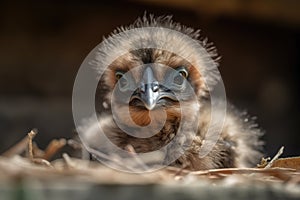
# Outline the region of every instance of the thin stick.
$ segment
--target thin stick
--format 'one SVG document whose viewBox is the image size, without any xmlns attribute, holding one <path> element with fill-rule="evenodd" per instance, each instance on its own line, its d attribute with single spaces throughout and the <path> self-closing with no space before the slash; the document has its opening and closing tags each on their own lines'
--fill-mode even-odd
<svg viewBox="0 0 300 200">
<path fill-rule="evenodd" d="M 38 133 L 33 130 L 31 130 L 28 134 L 28 149 L 29 159 L 32 160 L 33 160 L 34 156 L 33 155 L 33 146 L 32 141 L 35 136 L 35 135 Z"/>
<path fill-rule="evenodd" d="M 82 144 L 79 142 L 73 139 L 68 139 L 67 142 L 68 145 L 75 149 L 82 149 Z"/>
<path fill-rule="evenodd" d="M 36 164 L 37 164 L 49 167 L 53 168 L 53 167 L 50 162 L 44 159 L 38 158 L 33 158 L 31 161 Z"/>
<path fill-rule="evenodd" d="M 265 169 L 271 168 L 274 162 L 283 154 L 284 146 L 282 146 L 277 153 L 270 162 L 266 165 Z"/>
<path fill-rule="evenodd" d="M 66 139 L 62 138 L 58 140 L 56 139 L 52 140 L 47 147 L 45 151 L 45 156 L 44 154 L 43 159 L 48 160 L 52 158 L 61 148 L 65 146 L 67 142 Z"/>
<path fill-rule="evenodd" d="M 33 155 L 38 158 L 43 158 L 45 154 L 44 150 L 40 149 L 36 143 L 34 141 L 33 144 Z"/>
<path fill-rule="evenodd" d="M 65 160 L 66 163 L 69 168 L 75 168 L 75 164 L 67 153 L 63 153 L 63 155 L 62 155 L 64 160 Z"/>
<path fill-rule="evenodd" d="M 181 172 L 186 174 L 199 175 L 207 175 L 226 174 L 230 174 L 228 175 L 235 174 L 240 174 L 259 173 L 266 173 L 285 172 L 296 172 L 296 170 L 295 169 L 285 168 L 272 168 L 268 169 L 254 168 L 223 168 L 221 169 L 214 169 L 197 171 L 183 170 Z M 166 169 L 168 170 L 177 172 L 178 170 L 178 168 L 172 167 L 167 167 Z"/>
<path fill-rule="evenodd" d="M 11 157 L 15 155 L 18 155 L 25 151 L 27 149 L 29 140 L 28 141 L 28 136 L 27 134 L 24 138 L 17 143 L 11 147 L 6 151 L 2 154 L 2 156 L 7 157 Z M 33 131 L 37 133 L 37 130 L 31 130 Z"/>
</svg>

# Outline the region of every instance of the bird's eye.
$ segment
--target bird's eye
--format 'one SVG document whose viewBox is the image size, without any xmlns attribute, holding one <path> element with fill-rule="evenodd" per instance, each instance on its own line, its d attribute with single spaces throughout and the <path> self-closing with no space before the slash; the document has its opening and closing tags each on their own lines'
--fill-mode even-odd
<svg viewBox="0 0 300 200">
<path fill-rule="evenodd" d="M 182 77 L 187 78 L 188 77 L 188 73 L 186 69 L 182 68 L 178 70 L 178 72 Z"/>
<path fill-rule="evenodd" d="M 121 91 L 125 90 L 128 86 L 128 81 L 126 77 L 123 72 L 118 71 L 118 72 L 115 73 L 115 76 L 117 80 L 119 87 Z"/>
<path fill-rule="evenodd" d="M 124 73 L 120 72 L 116 72 L 115 75 L 116 79 L 118 80 L 122 78 Z"/>
<path fill-rule="evenodd" d="M 186 69 L 182 68 L 178 68 L 180 69 L 177 69 L 177 74 L 174 78 L 173 82 L 177 85 L 181 85 L 183 84 L 185 79 L 188 77 L 188 73 Z"/>
</svg>

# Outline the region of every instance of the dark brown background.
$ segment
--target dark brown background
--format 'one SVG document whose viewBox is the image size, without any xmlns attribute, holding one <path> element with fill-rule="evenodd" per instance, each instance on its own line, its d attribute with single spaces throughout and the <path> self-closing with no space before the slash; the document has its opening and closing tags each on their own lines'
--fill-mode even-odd
<svg viewBox="0 0 300 200">
<path fill-rule="evenodd" d="M 146 11 L 158 15 L 170 14 L 174 16 L 174 20 L 193 27 L 201 29 L 203 34 L 215 43 L 222 57 L 220 69 L 225 85 L 228 99 L 240 109 L 246 109 L 250 114 L 258 117 L 258 122 L 266 132 L 266 149 L 267 155 L 273 156 L 281 145 L 286 146 L 285 155 L 300 155 L 299 106 L 300 29 L 300 11 L 299 1 L 292 0 L 280 1 L 246 1 L 205 1 L 188 1 L 168 0 L 163 2 L 146 0 L 142 1 L 63 1 L 0 1 L 0 140 L 0 153 L 21 138 L 32 128 L 39 128 L 39 134 L 36 139 L 42 147 L 53 138 L 64 137 L 71 137 L 74 129 L 71 110 L 71 98 L 73 82 L 80 64 L 91 49 L 101 42 L 103 36 L 107 36 L 115 27 L 129 24 Z"/>
</svg>

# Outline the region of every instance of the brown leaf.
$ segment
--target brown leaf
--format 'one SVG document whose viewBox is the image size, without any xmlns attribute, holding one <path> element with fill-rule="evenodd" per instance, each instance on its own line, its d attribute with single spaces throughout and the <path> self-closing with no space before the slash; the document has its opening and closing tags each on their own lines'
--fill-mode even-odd
<svg viewBox="0 0 300 200">
<path fill-rule="evenodd" d="M 295 157 L 283 158 L 278 159 L 275 161 L 274 162 L 271 166 L 272 167 L 289 168 L 293 169 L 300 170 L 300 155 L 299 157 Z"/>
</svg>

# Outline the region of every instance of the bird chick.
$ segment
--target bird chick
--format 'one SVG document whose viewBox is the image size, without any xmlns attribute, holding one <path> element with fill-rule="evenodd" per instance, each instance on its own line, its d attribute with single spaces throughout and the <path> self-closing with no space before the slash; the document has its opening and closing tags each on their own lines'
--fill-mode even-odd
<svg viewBox="0 0 300 200">
<path fill-rule="evenodd" d="M 253 121 L 247 114 L 239 112 L 231 106 L 228 106 L 225 120 L 218 123 L 223 123 L 223 127 L 216 142 L 210 151 L 204 156 L 200 156 L 201 147 L 208 142 L 207 134 L 212 115 L 210 93 L 217 81 L 216 74 L 211 65 L 218 65 L 218 55 L 215 48 L 204 38 L 200 38 L 199 31 L 184 26 L 178 23 L 173 22 L 170 16 L 156 18 L 150 15 L 140 18 L 130 26 L 117 29 L 112 35 L 125 34 L 125 39 L 121 37 L 118 41 L 114 43 L 107 39 L 103 41 L 106 46 L 105 51 L 98 52 L 95 64 L 97 70 L 102 73 L 98 86 L 95 103 L 100 126 L 108 139 L 120 149 L 128 150 L 128 145 L 137 153 L 143 153 L 152 152 L 163 148 L 173 141 L 174 145 L 165 149 L 168 153 L 164 156 L 164 160 L 171 160 L 170 165 L 195 170 L 202 170 L 215 168 L 246 167 L 256 164 L 261 155 L 260 148 L 262 144 L 259 139 L 261 132 Z M 89 146 L 99 150 L 105 145 L 95 139 L 97 133 L 89 133 L 85 137 Z M 195 45 L 188 41 L 181 35 L 186 35 L 203 48 L 207 53 L 196 51 Z M 106 66 L 105 60 L 111 58 L 121 50 L 123 50 L 120 55 Z M 147 27 L 155 27 L 154 31 L 147 31 Z M 171 34 L 168 30 L 174 31 L 182 34 Z M 188 146 L 183 148 L 185 141 L 189 141 Z M 217 114 L 223 110 L 216 110 Z M 150 129 L 156 133 L 149 133 Z M 137 28 L 140 32 L 134 32 Z M 182 134 L 178 137 L 180 130 Z M 125 31 L 132 31 L 130 34 Z"/>
</svg>

